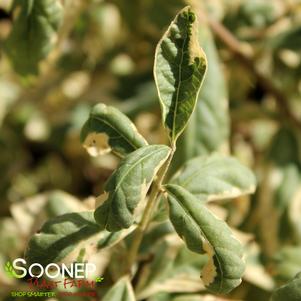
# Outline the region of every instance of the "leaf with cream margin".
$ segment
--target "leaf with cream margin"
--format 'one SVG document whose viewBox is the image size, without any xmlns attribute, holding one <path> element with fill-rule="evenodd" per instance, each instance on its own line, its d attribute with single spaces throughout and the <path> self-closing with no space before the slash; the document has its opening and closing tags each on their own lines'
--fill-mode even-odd
<svg viewBox="0 0 301 301">
<path fill-rule="evenodd" d="M 168 132 L 171 141 L 174 143 L 178 137 L 183 131 L 195 107 L 200 89 L 206 72 L 207 63 L 205 54 L 198 44 L 197 25 L 196 17 L 189 7 L 186 7 L 179 12 L 159 42 L 156 49 L 154 67 L 154 76 L 157 88 L 161 106 L 163 123 Z"/>
<path fill-rule="evenodd" d="M 88 253 L 94 253 L 98 250 L 108 248 L 114 245 L 135 229 L 135 226 L 125 230 L 120 231 L 115 235 L 114 239 L 107 240 L 109 233 L 106 231 L 101 231 L 100 226 L 95 222 L 92 210 L 87 212 L 73 213 L 68 213 L 48 220 L 36 234 L 30 239 L 25 255 L 26 260 L 30 263 L 38 262 L 43 265 L 46 265 L 52 262 L 73 262 L 78 256 L 81 250 L 85 249 L 86 256 L 91 255 Z"/>
<path fill-rule="evenodd" d="M 134 212 L 139 202 L 144 199 L 149 188 L 157 172 L 166 160 L 170 152 L 170 147 L 163 145 L 148 145 L 140 148 L 130 154 L 122 160 L 119 166 L 111 176 L 105 186 L 104 193 L 98 199 L 100 205 L 95 211 L 95 219 L 102 229 L 106 229 L 112 232 L 129 227 L 133 224 L 135 219 Z"/>
<path fill-rule="evenodd" d="M 117 282 L 105 295 L 102 300 L 105 301 L 134 301 L 136 300 L 133 288 L 130 281 L 129 277 L 125 276 L 121 278 L 117 281 Z"/>
<path fill-rule="evenodd" d="M 206 255 L 202 255 L 194 253 L 187 249 L 183 243 L 175 233 L 166 236 L 160 241 L 153 245 L 153 249 L 154 257 L 152 261 L 144 265 L 140 273 L 136 288 L 137 299 L 142 300 L 147 299 L 151 296 L 160 292 L 179 293 L 187 292 L 188 293 L 199 292 L 205 289 L 203 284 L 199 279 L 199 272 L 206 262 Z"/>
<path fill-rule="evenodd" d="M 21 233 L 26 237 L 31 235 L 35 233 L 43 224 L 47 219 L 51 218 L 68 213 L 80 212 L 90 210 L 83 202 L 71 195 L 63 191 L 58 190 L 54 190 L 46 193 L 36 195 L 23 200 L 22 202 L 13 203 L 10 209 L 11 213 L 19 228 Z"/>
<path fill-rule="evenodd" d="M 198 197 L 198 199 L 207 201 L 234 198 L 243 195 L 252 193 L 255 191 L 256 183 L 256 179 L 251 170 L 241 164 L 237 159 L 217 154 L 215 154 L 208 156 L 201 156 L 187 161 L 171 180 L 171 184 L 176 184 L 181 186 L 188 190 L 189 192 Z"/>
<path fill-rule="evenodd" d="M 300 271 L 291 281 L 277 289 L 273 292 L 272 296 L 271 301 L 300 301 L 301 299 L 301 273 Z"/>
<path fill-rule="evenodd" d="M 214 152 L 218 152 L 223 154 L 227 154 L 229 146 L 228 144 L 230 123 L 229 125 L 228 96 L 227 87 L 225 77 L 219 59 L 218 53 L 210 30 L 203 21 L 199 27 L 199 41 L 207 57 L 208 67 L 205 79 L 199 94 L 195 110 L 192 115 L 185 130 L 177 142 L 177 149 L 172 167 L 174 171 L 179 168 L 183 163 L 192 158 L 202 155 L 206 155 Z"/>
<path fill-rule="evenodd" d="M 57 32 L 63 17 L 63 8 L 60 0 L 15 0 L 13 4 L 13 11 L 15 16 L 12 29 L 5 43 L 5 50 L 15 70 L 22 75 L 37 74 L 39 69 L 39 62 L 46 57 L 53 47 L 57 39 Z"/>
<path fill-rule="evenodd" d="M 170 219 L 177 233 L 184 241 L 189 249 L 197 253 L 207 253 L 209 258 L 207 263 L 202 270 L 202 278 L 205 285 L 210 291 L 221 294 L 226 294 L 239 285 L 245 269 L 245 264 L 242 258 L 243 254 L 243 248 L 240 242 L 234 238 L 230 229 L 225 222 L 216 217 L 192 194 L 183 188 L 177 185 L 169 185 L 164 186 L 167 190 L 170 215 Z"/>
<path fill-rule="evenodd" d="M 91 156 L 96 156 L 105 154 L 111 151 L 120 156 L 124 156 L 147 144 L 146 140 L 139 134 L 135 126 L 130 119 L 116 108 L 100 103 L 93 107 L 91 111 L 88 119 L 84 125 L 81 132 L 81 141 Z"/>
</svg>

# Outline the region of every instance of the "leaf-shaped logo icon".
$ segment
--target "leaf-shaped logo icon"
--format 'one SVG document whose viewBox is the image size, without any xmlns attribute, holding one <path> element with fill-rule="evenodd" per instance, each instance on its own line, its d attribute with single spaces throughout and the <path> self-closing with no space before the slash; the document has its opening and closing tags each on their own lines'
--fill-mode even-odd
<svg viewBox="0 0 301 301">
<path fill-rule="evenodd" d="M 5 269 L 6 273 L 9 277 L 13 277 L 13 273 L 12 272 L 13 268 L 10 262 L 8 261 L 5 266 Z"/>
<path fill-rule="evenodd" d="M 95 281 L 97 282 L 95 283 L 99 283 L 102 282 L 104 278 L 102 277 L 97 277 Z"/>
<path fill-rule="evenodd" d="M 22 278 L 22 276 L 17 275 L 10 261 L 8 261 L 7 263 L 6 261 L 5 267 L 5 271 L 8 276 L 14 278 Z"/>
</svg>

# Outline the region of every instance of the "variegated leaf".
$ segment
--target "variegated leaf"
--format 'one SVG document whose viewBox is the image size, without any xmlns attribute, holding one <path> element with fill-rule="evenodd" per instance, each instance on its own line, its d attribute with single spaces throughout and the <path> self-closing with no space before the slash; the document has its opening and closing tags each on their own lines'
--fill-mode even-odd
<svg viewBox="0 0 301 301">
<path fill-rule="evenodd" d="M 207 253 L 209 258 L 207 263 L 202 271 L 202 278 L 205 285 L 209 290 L 220 294 L 224 294 L 229 292 L 240 284 L 243 273 L 245 268 L 245 264 L 242 258 L 243 254 L 243 249 L 241 244 L 238 240 L 234 238 L 227 224 L 213 215 L 196 197 L 183 188 L 177 185 L 169 185 L 166 186 L 170 211 L 170 219 L 180 237 L 184 240 L 188 248 L 197 253 Z"/>
<path fill-rule="evenodd" d="M 211 200 L 217 200 L 237 197 L 241 195 L 249 194 L 254 192 L 256 187 L 256 179 L 251 170 L 241 164 L 237 159 L 216 154 L 208 156 L 203 156 L 192 159 L 186 162 L 179 172 L 175 175 L 171 181 L 171 183 L 180 185 L 202 200 L 210 201 Z"/>
<path fill-rule="evenodd" d="M 197 99 L 205 74 L 207 66 L 206 58 L 205 54 L 198 44 L 197 27 L 197 22 L 195 14 L 191 10 L 189 6 L 179 12 L 157 45 L 154 66 L 154 75 L 160 101 L 162 112 L 163 123 L 168 132 L 171 141 L 174 143 L 185 127 L 195 107 Z"/>
<path fill-rule="evenodd" d="M 143 146 L 147 145 L 146 141 L 138 132 L 135 126 L 126 115 L 115 108 L 101 103 L 93 107 L 93 108 L 88 119 L 84 125 L 81 132 L 81 140 L 84 146 L 92 156 L 102 155 L 111 151 L 121 156 L 124 156 Z"/>
<path fill-rule="evenodd" d="M 100 196 L 99 201 L 102 204 L 95 210 L 95 218 L 103 230 L 106 229 L 109 231 L 117 231 L 123 228 L 129 228 L 135 221 L 134 212 L 140 200 L 144 199 L 149 188 L 158 170 L 166 160 L 170 151 L 170 147 L 163 145 L 148 145 L 150 146 L 145 146 L 135 151 L 122 160 L 119 166 L 112 175 L 105 186 L 105 190 L 104 194 Z"/>
</svg>

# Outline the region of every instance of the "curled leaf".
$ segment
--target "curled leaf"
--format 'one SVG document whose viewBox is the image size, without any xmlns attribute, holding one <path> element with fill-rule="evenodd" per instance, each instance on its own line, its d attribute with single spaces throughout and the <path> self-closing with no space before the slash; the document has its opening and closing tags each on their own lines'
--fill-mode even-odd
<svg viewBox="0 0 301 301">
<path fill-rule="evenodd" d="M 207 65 L 205 53 L 203 52 L 198 43 L 197 28 L 197 22 L 195 14 L 191 10 L 189 6 L 179 12 L 157 45 L 154 66 L 154 76 L 159 96 L 162 113 L 163 123 L 169 134 L 170 140 L 174 143 L 184 129 L 195 107 L 197 99 L 205 74 Z"/>
<path fill-rule="evenodd" d="M 233 237 L 231 231 L 225 222 L 216 217 L 193 195 L 183 188 L 177 185 L 170 184 L 165 186 L 168 194 L 168 200 L 170 211 L 170 219 L 179 236 L 183 239 L 189 249 L 200 254 L 206 252 L 209 258 L 207 263 L 202 270 L 202 278 L 205 285 L 209 290 L 218 293 L 227 293 L 239 285 L 246 265 L 242 259 L 243 253 L 243 248 L 239 241 Z"/>
<path fill-rule="evenodd" d="M 134 212 L 140 200 L 144 199 L 149 188 L 158 170 L 166 160 L 170 152 L 170 148 L 164 145 L 148 145 L 150 146 L 145 146 L 135 151 L 122 160 L 119 166 L 109 179 L 105 186 L 105 192 L 100 198 L 100 205 L 95 211 L 95 218 L 102 229 L 106 229 L 109 231 L 117 231 L 121 229 L 130 227 L 134 222 Z"/>
<path fill-rule="evenodd" d="M 143 137 L 139 134 L 135 126 L 126 115 L 125 115 L 117 109 L 101 103 L 93 107 L 93 108 L 88 119 L 84 125 L 81 132 L 81 140 L 84 146 L 92 156 L 102 155 L 111 151 L 121 156 L 124 156 L 143 146 L 147 145 L 147 143 Z"/>
</svg>

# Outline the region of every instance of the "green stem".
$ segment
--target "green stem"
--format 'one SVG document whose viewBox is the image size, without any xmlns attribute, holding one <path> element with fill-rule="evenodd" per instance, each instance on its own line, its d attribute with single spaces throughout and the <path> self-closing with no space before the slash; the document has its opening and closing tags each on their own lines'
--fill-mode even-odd
<svg viewBox="0 0 301 301">
<path fill-rule="evenodd" d="M 127 267 L 126 272 L 131 275 L 131 269 L 136 259 L 143 236 L 149 224 L 158 200 L 162 190 L 162 187 L 161 187 L 169 167 L 175 151 L 175 147 L 173 147 L 170 153 L 168 158 L 158 172 L 156 181 L 154 181 L 152 189 L 146 206 L 141 219 L 140 223 L 135 231 L 133 241 L 130 248 L 128 256 Z"/>
</svg>

